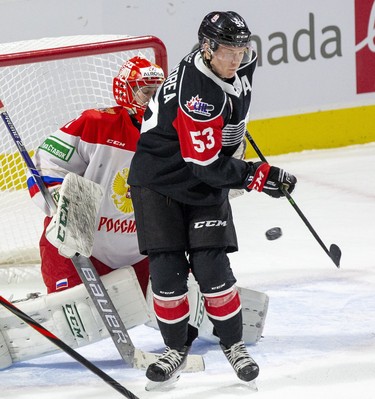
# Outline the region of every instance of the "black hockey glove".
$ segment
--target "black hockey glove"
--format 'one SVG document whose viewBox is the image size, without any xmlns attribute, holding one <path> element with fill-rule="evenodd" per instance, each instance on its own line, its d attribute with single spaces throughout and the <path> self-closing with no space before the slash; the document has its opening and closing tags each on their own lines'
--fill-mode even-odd
<svg viewBox="0 0 375 399">
<path fill-rule="evenodd" d="M 290 193 L 294 190 L 297 181 L 296 177 L 281 169 L 264 162 L 257 162 L 255 163 L 249 162 L 250 168 L 251 168 L 249 173 L 245 180 L 244 184 L 246 191 L 256 190 L 260 192 L 263 192 L 274 198 L 280 198 L 284 195 L 280 188 L 282 187 Z"/>
</svg>

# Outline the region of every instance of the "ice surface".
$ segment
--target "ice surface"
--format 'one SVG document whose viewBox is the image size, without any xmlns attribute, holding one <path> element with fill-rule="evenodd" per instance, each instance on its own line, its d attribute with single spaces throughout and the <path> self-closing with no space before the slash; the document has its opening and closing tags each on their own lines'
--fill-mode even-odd
<svg viewBox="0 0 375 399">
<path fill-rule="evenodd" d="M 110 339 L 81 349 L 80 353 L 140 398 L 211 399 L 251 397 L 258 399 L 284 398 L 293 399 L 354 399 L 372 399 L 375 395 L 375 143 L 338 149 L 304 152 L 268 158 L 270 163 L 284 168 L 298 177 L 299 182 L 292 196 L 327 247 L 334 242 L 342 249 L 341 269 L 337 268 L 320 246 L 287 200 L 276 200 L 259 193 L 249 193 L 233 200 L 232 205 L 237 228 L 240 251 L 231 256 L 232 266 L 238 279 L 238 285 L 265 292 L 271 298 L 263 337 L 257 345 L 248 348 L 261 369 L 257 382 L 259 391 L 255 393 L 236 377 L 217 345 L 196 341 L 192 352 L 204 355 L 207 371 L 193 374 L 183 374 L 175 388 L 165 393 L 144 391 L 146 379 L 142 371 L 131 369 L 124 365 Z M 63 353 L 19 364 L 0 372 L 1 398 L 24 399 L 41 399 L 120 398 L 120 394 L 67 355 Z M 142 326 L 129 331 L 137 346 L 145 350 L 162 351 L 163 345 L 158 332 Z M 27 283 L 1 280 L 1 295 L 8 297 L 13 293 L 16 297 L 35 290 L 43 291 L 43 284 L 34 273 Z M 277 226 L 283 229 L 282 237 L 274 241 L 265 240 L 265 231 Z"/>
</svg>

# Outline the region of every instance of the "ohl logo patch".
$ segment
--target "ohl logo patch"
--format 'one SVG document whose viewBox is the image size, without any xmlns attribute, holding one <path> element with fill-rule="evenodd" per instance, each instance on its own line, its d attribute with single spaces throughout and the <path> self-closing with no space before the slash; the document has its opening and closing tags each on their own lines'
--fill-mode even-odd
<svg viewBox="0 0 375 399">
<path fill-rule="evenodd" d="M 356 51 L 356 72 L 357 94 L 375 92 L 375 0 L 355 0 L 355 29 Z"/>
<path fill-rule="evenodd" d="M 133 207 L 131 199 L 130 191 L 130 187 L 127 182 L 128 177 L 129 173 L 129 168 L 124 168 L 123 170 L 118 172 L 115 177 L 112 183 L 112 189 L 113 193 L 111 197 L 116 208 L 125 214 L 133 212 Z"/>
</svg>

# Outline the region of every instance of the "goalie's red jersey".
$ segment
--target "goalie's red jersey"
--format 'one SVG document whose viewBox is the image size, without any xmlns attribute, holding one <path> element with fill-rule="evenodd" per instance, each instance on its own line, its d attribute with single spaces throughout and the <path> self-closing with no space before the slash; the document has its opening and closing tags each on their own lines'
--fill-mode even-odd
<svg viewBox="0 0 375 399">
<path fill-rule="evenodd" d="M 34 157 L 35 164 L 47 186 L 52 189 L 55 185 L 60 185 L 68 172 L 73 172 L 99 184 L 103 187 L 105 194 L 97 217 L 93 251 L 92 255 L 97 259 L 112 268 L 117 268 L 127 265 L 132 265 L 145 258 L 139 253 L 133 208 L 130 196 L 129 186 L 127 182 L 130 164 L 139 138 L 139 122 L 130 117 L 127 110 L 120 106 L 111 108 L 88 110 L 83 112 L 78 118 L 68 123 L 45 139 L 38 149 Z M 33 179 L 30 175 L 28 181 L 28 188 L 33 199 L 45 213 L 49 213 L 44 200 Z"/>
</svg>

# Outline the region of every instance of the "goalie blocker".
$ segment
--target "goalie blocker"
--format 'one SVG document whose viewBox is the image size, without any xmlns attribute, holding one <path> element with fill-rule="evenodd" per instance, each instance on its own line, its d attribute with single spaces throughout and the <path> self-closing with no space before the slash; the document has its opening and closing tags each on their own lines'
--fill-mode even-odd
<svg viewBox="0 0 375 399">
<path fill-rule="evenodd" d="M 34 295 L 17 303 L 17 307 L 34 319 L 44 327 L 52 332 L 73 349 L 97 342 L 110 336 L 83 284 L 60 292 L 39 296 Z M 157 329 L 156 317 L 151 310 L 152 302 L 151 287 L 149 286 L 146 301 L 143 295 L 134 271 L 130 266 L 115 270 L 101 278 L 103 283 L 127 329 L 144 324 Z M 59 352 L 58 348 L 37 332 L 15 317 L 4 308 L 0 308 L 0 369 L 4 369 L 15 363 L 25 361 Z M 268 307 L 268 296 L 263 293 L 243 288 L 239 288 L 243 308 L 244 340 L 246 344 L 255 344 L 261 338 Z M 190 323 L 199 329 L 199 338 L 218 343 L 218 339 L 213 333 L 213 327 L 206 314 L 203 304 L 203 297 L 192 275 L 189 280 Z M 138 364 L 137 368 L 145 368 L 156 359 L 152 358 L 144 358 L 144 364 Z M 193 371 L 193 364 L 189 368 L 189 362 L 185 371 Z"/>
<path fill-rule="evenodd" d="M 92 256 L 96 218 L 103 196 L 103 188 L 98 184 L 74 173 L 68 172 L 64 178 L 63 182 L 57 195 L 58 197 L 57 209 L 49 225 L 46 230 L 46 237 L 58 250 L 59 254 L 70 259 L 77 253 L 86 257 Z"/>
</svg>

